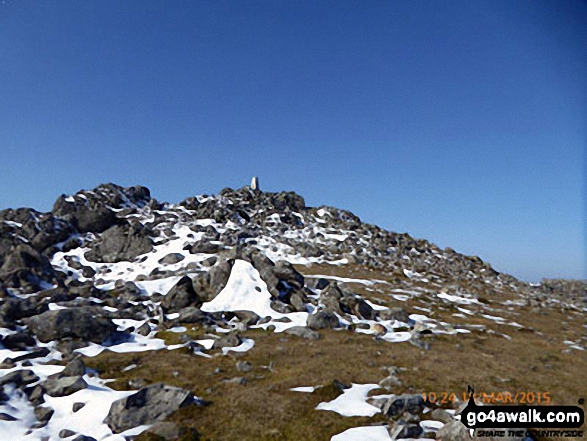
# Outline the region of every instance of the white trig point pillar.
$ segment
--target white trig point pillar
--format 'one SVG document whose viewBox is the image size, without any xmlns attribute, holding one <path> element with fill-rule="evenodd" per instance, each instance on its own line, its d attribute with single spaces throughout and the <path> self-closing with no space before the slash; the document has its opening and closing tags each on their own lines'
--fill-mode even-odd
<svg viewBox="0 0 587 441">
<path fill-rule="evenodd" d="M 251 189 L 254 190 L 260 190 L 259 185 L 259 181 L 258 177 L 254 176 L 252 179 L 251 184 Z"/>
</svg>

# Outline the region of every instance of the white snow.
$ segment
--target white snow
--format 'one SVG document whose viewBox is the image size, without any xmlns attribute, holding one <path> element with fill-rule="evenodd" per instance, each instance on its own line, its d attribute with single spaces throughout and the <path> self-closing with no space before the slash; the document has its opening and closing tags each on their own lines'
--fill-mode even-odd
<svg viewBox="0 0 587 441">
<path fill-rule="evenodd" d="M 18 228 L 22 227 L 22 224 L 17 222 L 5 220 L 2 221 L 9 226 Z"/>
<path fill-rule="evenodd" d="M 201 340 L 195 340 L 195 344 L 196 343 L 202 346 L 207 350 L 211 349 L 213 346 L 215 340 L 213 339 L 205 339 Z"/>
<path fill-rule="evenodd" d="M 332 437 L 330 441 L 391 441 L 391 438 L 386 427 L 384 426 L 366 426 L 360 427 L 352 428 Z"/>
<path fill-rule="evenodd" d="M 319 403 L 316 409 L 319 410 L 327 410 L 336 412 L 343 416 L 366 416 L 370 417 L 380 412 L 380 409 L 366 402 L 368 392 L 374 389 L 380 388 L 380 386 L 376 384 L 352 384 L 351 388 L 344 390 L 342 394 L 332 401 Z"/>
<path fill-rule="evenodd" d="M 23 439 L 30 426 L 36 422 L 36 418 L 34 413 L 34 409 L 23 392 L 15 388 L 13 384 L 4 385 L 4 391 L 9 397 L 9 401 L 0 405 L 0 411 L 18 419 L 17 421 L 7 421 L 0 419 L 0 434 L 2 434 L 2 439 L 11 440 L 18 440 Z"/>
<path fill-rule="evenodd" d="M 362 284 L 367 286 L 371 286 L 377 284 L 388 284 L 390 283 L 384 280 L 374 279 L 365 279 L 349 278 L 327 275 L 309 275 L 305 278 L 321 279 L 320 278 L 332 280 L 344 283 L 353 283 Z"/>
<path fill-rule="evenodd" d="M 479 304 L 480 303 L 477 299 L 468 297 L 464 297 L 453 295 L 448 294 L 443 292 L 437 294 L 437 297 L 452 302 L 460 304 L 464 304 L 466 305 L 475 303 Z"/>
<path fill-rule="evenodd" d="M 435 432 L 439 430 L 445 425 L 443 422 L 434 420 L 423 420 L 425 421 L 420 421 L 419 425 L 421 426 L 425 433 L 426 432 Z"/>
<path fill-rule="evenodd" d="M 311 393 L 317 388 L 313 386 L 302 386 L 298 387 L 290 388 L 291 391 L 298 392 L 307 393 Z"/>
<path fill-rule="evenodd" d="M 375 304 L 370 301 L 366 299 L 365 298 L 365 302 L 375 310 L 380 310 L 378 311 L 390 309 L 388 307 L 380 305 Z"/>
<path fill-rule="evenodd" d="M 239 259 L 234 262 L 228 282 L 221 292 L 212 300 L 203 304 L 201 310 L 207 312 L 213 312 L 247 310 L 255 313 L 261 317 L 270 317 L 274 319 L 278 319 L 283 317 L 287 317 L 292 321 L 287 323 L 279 322 L 270 322 L 258 326 L 265 328 L 270 325 L 276 326 L 276 332 L 280 332 L 291 327 L 296 326 L 305 325 L 307 319 L 308 313 L 302 312 L 283 314 L 272 309 L 270 305 L 271 297 L 266 284 L 262 279 L 258 271 L 248 262 Z"/>
<path fill-rule="evenodd" d="M 225 356 L 229 351 L 237 352 L 245 352 L 252 348 L 254 345 L 254 340 L 245 338 L 240 345 L 239 345 L 235 347 L 226 347 L 222 348 L 222 351 Z"/>
<path fill-rule="evenodd" d="M 110 346 L 108 346 L 92 343 L 89 346 L 74 350 L 76 352 L 89 357 L 93 357 L 99 354 L 105 350 L 109 350 L 116 353 L 137 352 L 141 352 L 154 350 L 158 350 L 166 348 L 171 349 L 171 347 L 168 348 L 164 340 L 156 338 L 147 337 L 136 334 L 131 334 L 130 341 Z"/>
<path fill-rule="evenodd" d="M 99 440 L 106 439 L 110 441 L 125 441 L 123 434 L 113 435 L 109 427 L 102 422 L 106 417 L 113 402 L 132 394 L 136 391 L 116 391 L 104 386 L 104 381 L 97 378 L 86 375 L 84 377 L 89 387 L 64 397 L 51 397 L 45 394 L 46 405 L 56 410 L 47 426 L 34 432 L 39 438 L 44 435 L 56 440 L 60 439 L 58 434 L 63 429 L 67 429 L 93 437 Z M 79 402 L 87 404 L 77 412 L 73 412 L 73 404 Z M 149 426 L 142 426 L 143 431 Z"/>
</svg>

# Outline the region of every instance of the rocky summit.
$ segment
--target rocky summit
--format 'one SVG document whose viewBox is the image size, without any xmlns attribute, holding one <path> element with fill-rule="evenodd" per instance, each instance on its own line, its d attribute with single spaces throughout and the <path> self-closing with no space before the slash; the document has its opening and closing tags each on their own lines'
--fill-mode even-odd
<svg viewBox="0 0 587 441">
<path fill-rule="evenodd" d="M 327 206 L 309 207 L 296 192 L 262 192 L 255 177 L 251 186 L 191 197 L 176 204 L 155 200 L 148 188 L 108 184 L 57 199 L 50 213 L 42 213 L 30 208 L 0 210 L 0 433 L 3 439 L 22 440 L 292 440 L 493 439 L 468 430 L 459 421 L 471 387 L 482 404 L 575 404 L 587 395 L 587 282 L 549 279 L 532 285 L 495 270 L 481 258 L 362 222 L 355 213 Z M 522 437 L 511 436 L 503 439 L 540 439 L 529 426 Z"/>
</svg>

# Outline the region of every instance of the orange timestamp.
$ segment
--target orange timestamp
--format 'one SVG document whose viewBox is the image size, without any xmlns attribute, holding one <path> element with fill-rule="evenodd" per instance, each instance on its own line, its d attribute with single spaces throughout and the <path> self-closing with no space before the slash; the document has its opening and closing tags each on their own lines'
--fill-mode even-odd
<svg viewBox="0 0 587 441">
<path fill-rule="evenodd" d="M 475 401 L 487 404 L 543 404 L 547 405 L 551 403 L 551 394 L 547 391 L 520 391 L 516 392 L 504 391 L 498 392 L 475 392 L 473 396 Z M 467 401 L 469 398 L 467 391 L 458 392 L 452 391 L 441 391 L 437 392 L 427 392 L 422 394 L 424 400 L 434 404 L 449 404 L 458 401 Z"/>
</svg>

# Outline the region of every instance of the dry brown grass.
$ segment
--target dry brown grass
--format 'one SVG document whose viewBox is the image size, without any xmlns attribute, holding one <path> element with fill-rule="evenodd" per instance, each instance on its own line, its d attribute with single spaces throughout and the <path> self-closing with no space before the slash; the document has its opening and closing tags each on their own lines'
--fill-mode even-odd
<svg viewBox="0 0 587 441">
<path fill-rule="evenodd" d="M 434 318 L 452 323 L 484 323 L 489 331 L 443 336 L 422 336 L 433 345 L 430 351 L 424 351 L 408 343 L 390 343 L 348 331 L 323 331 L 321 340 L 311 341 L 285 334 L 277 334 L 260 330 L 250 330 L 242 335 L 255 339 L 255 345 L 248 353 L 225 356 L 219 355 L 209 359 L 192 354 L 186 349 L 129 354 L 104 353 L 85 362 L 99 370 L 101 377 L 118 379 L 110 386 L 128 390 L 128 380 L 141 377 L 148 384 L 160 381 L 192 390 L 196 395 L 211 402 L 210 406 L 184 408 L 169 418 L 185 426 L 196 427 L 206 440 L 325 440 L 349 428 L 383 421 L 381 414 L 371 418 L 346 418 L 332 412 L 314 410 L 319 402 L 330 400 L 336 395 L 331 388 L 312 394 L 289 391 L 291 387 L 325 385 L 336 379 L 346 383 L 376 383 L 386 376 L 385 367 L 394 366 L 405 368 L 399 375 L 404 384 L 392 393 L 435 393 L 438 399 L 448 398 L 453 391 L 460 400 L 468 385 L 488 394 L 509 392 L 521 398 L 529 392 L 539 393 L 543 401 L 548 394 L 552 404 L 576 404 L 579 398 L 587 398 L 587 352 L 569 351 L 563 340 L 573 340 L 585 334 L 584 315 L 546 308 L 539 313 L 527 307 L 509 309 L 500 305 L 503 300 L 516 298 L 513 292 L 486 296 L 490 306 L 500 309 L 498 315 L 524 325 L 524 330 L 498 324 L 481 316 L 453 317 L 456 308 L 435 300 Z M 430 306 L 426 297 L 399 303 L 387 295 L 389 287 L 379 285 L 371 288 L 355 284 L 352 289 L 389 307 L 400 306 L 413 313 L 413 306 Z M 304 273 L 339 275 L 343 277 L 372 278 L 393 280 L 395 276 L 373 271 L 360 273 L 352 268 L 327 267 L 301 268 Z M 244 374 L 236 370 L 237 359 L 252 362 L 253 370 Z M 164 331 L 158 335 L 171 343 L 178 342 L 179 334 Z M 196 328 L 187 332 L 190 338 L 202 338 L 203 330 Z M 225 382 L 236 377 L 245 377 L 248 382 L 244 385 Z M 120 370 L 132 362 L 139 366 L 125 373 Z M 509 340 L 491 331 L 509 334 Z M 150 435 L 142 434 L 140 440 L 153 439 Z"/>
</svg>

